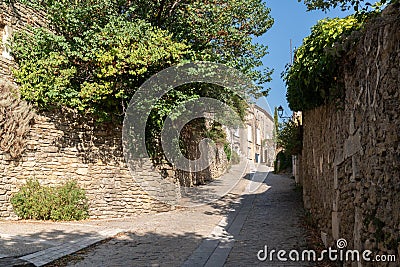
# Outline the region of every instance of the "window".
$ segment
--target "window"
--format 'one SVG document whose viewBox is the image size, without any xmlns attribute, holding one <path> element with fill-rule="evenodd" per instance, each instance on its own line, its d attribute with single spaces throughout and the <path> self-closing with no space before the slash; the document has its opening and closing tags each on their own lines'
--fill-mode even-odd
<svg viewBox="0 0 400 267">
<path fill-rule="evenodd" d="M 261 134 L 260 129 L 257 128 L 256 131 L 256 143 L 257 145 L 261 145 Z"/>
<path fill-rule="evenodd" d="M 248 141 L 251 142 L 253 141 L 252 134 L 252 129 L 251 125 L 248 125 L 247 128 L 248 137 Z"/>
</svg>

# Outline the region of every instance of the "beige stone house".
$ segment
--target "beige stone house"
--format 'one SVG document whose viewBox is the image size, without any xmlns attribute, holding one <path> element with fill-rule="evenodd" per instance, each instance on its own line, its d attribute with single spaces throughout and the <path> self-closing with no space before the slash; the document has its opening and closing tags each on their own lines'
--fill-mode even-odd
<svg viewBox="0 0 400 267">
<path fill-rule="evenodd" d="M 245 157 L 255 163 L 264 163 L 272 167 L 275 156 L 275 144 L 273 140 L 273 126 L 274 124 L 272 116 L 264 109 L 256 105 L 252 105 L 247 109 L 247 113 L 245 119 L 244 127 L 239 127 L 227 130 L 227 140 L 232 144 L 232 149 L 240 155 Z"/>
</svg>

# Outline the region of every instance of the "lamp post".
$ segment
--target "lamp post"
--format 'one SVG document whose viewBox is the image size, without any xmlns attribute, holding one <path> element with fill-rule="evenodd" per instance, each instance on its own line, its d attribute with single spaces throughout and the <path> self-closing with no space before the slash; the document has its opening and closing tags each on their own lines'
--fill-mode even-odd
<svg viewBox="0 0 400 267">
<path fill-rule="evenodd" d="M 283 114 L 284 110 L 282 106 L 280 105 L 277 110 L 278 110 L 278 116 L 283 119 L 291 119 L 291 117 L 283 116 Z"/>
</svg>

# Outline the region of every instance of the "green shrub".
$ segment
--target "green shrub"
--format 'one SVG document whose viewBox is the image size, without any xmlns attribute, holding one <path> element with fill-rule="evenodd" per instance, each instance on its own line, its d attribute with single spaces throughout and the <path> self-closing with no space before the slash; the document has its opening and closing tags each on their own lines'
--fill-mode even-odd
<svg viewBox="0 0 400 267">
<path fill-rule="evenodd" d="M 240 157 L 238 153 L 234 150 L 232 151 L 231 160 L 231 164 L 234 165 L 235 165 L 240 163 Z"/>
<path fill-rule="evenodd" d="M 302 45 L 296 50 L 293 65 L 287 65 L 286 70 L 282 73 L 282 77 L 285 81 L 287 86 L 287 99 L 291 110 L 296 111 L 302 111 L 312 109 L 322 105 L 343 95 L 339 72 L 342 57 L 353 44 L 356 40 L 345 39 L 353 32 L 361 29 L 364 24 L 364 17 L 349 16 L 345 18 L 322 19 L 311 29 L 311 35 L 305 38 Z"/>
<path fill-rule="evenodd" d="M 232 154 L 232 150 L 229 143 L 225 143 L 224 146 L 224 152 L 229 162 L 230 160 L 231 162 Z"/>
<path fill-rule="evenodd" d="M 279 124 L 279 130 L 277 134 L 277 146 L 281 148 L 285 151 L 286 154 L 293 155 L 301 154 L 302 148 L 302 129 L 300 125 L 296 122 L 290 120 L 286 122 L 284 122 Z"/>
<path fill-rule="evenodd" d="M 278 173 L 287 169 L 292 168 L 292 155 L 289 153 L 283 150 L 277 154 L 274 166 L 274 173 Z"/>
<path fill-rule="evenodd" d="M 240 158 L 239 154 L 235 151 L 231 149 L 231 145 L 229 143 L 225 143 L 224 145 L 224 149 L 225 155 L 226 155 L 229 162 L 233 165 L 239 164 L 240 162 Z"/>
<path fill-rule="evenodd" d="M 88 202 L 84 190 L 79 187 L 75 181 L 69 181 L 61 186 L 55 187 L 41 186 L 37 180 L 30 179 L 11 199 L 14 211 L 18 217 L 25 219 L 48 220 L 80 220 L 88 217 Z"/>
</svg>

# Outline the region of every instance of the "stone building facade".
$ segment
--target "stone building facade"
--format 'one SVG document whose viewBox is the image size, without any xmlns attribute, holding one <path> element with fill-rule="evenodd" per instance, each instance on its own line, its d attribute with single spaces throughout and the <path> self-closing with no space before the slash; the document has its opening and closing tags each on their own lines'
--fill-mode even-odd
<svg viewBox="0 0 400 267">
<path fill-rule="evenodd" d="M 275 159 L 275 143 L 273 140 L 273 132 L 274 124 L 272 116 L 267 111 L 256 105 L 252 105 L 247 109 L 244 126 L 227 130 L 227 139 L 232 145 L 233 150 L 255 163 L 263 163 L 272 166 Z"/>
</svg>

